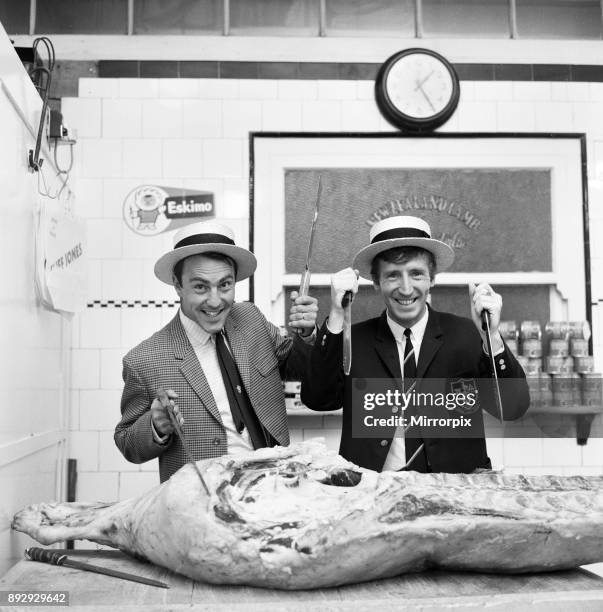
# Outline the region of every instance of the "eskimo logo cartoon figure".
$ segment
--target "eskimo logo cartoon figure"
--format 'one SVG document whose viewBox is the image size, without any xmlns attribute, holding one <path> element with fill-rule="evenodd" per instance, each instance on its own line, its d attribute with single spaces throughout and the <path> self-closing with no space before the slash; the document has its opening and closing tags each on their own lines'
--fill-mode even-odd
<svg viewBox="0 0 603 612">
<path fill-rule="evenodd" d="M 164 203 L 169 194 L 159 187 L 146 185 L 139 187 L 132 191 L 127 197 L 124 203 L 124 218 L 128 226 L 136 233 L 142 235 L 154 235 L 160 233 L 166 229 L 170 222 L 165 215 L 166 207 Z"/>
</svg>

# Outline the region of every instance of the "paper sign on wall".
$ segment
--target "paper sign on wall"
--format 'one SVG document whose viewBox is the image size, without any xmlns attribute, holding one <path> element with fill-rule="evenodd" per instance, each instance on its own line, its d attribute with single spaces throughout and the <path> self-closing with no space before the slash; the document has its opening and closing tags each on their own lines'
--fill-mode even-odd
<svg viewBox="0 0 603 612">
<path fill-rule="evenodd" d="M 87 241 L 84 221 L 74 216 L 63 202 L 51 202 L 45 201 L 39 208 L 37 215 L 36 250 L 36 289 L 41 302 L 48 308 L 58 311 L 71 313 L 83 310 L 86 304 L 87 290 Z"/>
</svg>

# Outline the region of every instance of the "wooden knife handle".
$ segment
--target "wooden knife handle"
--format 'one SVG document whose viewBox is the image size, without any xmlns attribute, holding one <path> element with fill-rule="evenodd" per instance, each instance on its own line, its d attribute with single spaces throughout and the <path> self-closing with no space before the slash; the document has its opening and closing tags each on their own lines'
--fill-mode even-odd
<svg viewBox="0 0 603 612">
<path fill-rule="evenodd" d="M 349 305 L 350 305 L 353 299 L 353 292 L 349 290 L 345 292 L 341 302 L 342 307 L 345 308 Z"/>
<path fill-rule="evenodd" d="M 37 547 L 32 547 L 25 550 L 25 557 L 31 560 L 57 565 L 62 565 L 67 559 L 67 555 L 61 554 L 50 549 L 45 549 Z"/>
</svg>

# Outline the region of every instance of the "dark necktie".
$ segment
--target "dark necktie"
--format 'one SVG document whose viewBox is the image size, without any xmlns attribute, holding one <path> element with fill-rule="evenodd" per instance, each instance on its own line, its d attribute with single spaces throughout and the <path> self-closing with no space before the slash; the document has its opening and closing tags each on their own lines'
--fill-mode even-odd
<svg viewBox="0 0 603 612">
<path fill-rule="evenodd" d="M 414 349 L 410 338 L 411 332 L 411 328 L 405 328 L 404 333 L 406 339 L 404 353 L 404 391 L 408 392 L 417 376 L 417 369 Z M 405 437 L 405 448 L 406 460 L 409 461 L 415 452 L 423 442 L 415 428 L 411 428 Z M 425 453 L 421 452 L 413 461 L 409 468 L 411 470 L 426 472 L 427 466 Z M 409 423 L 412 416 L 417 414 L 412 402 L 410 402 L 409 407 L 406 411 L 406 417 Z"/>
<path fill-rule="evenodd" d="M 411 332 L 411 328 L 406 328 L 404 331 L 404 335 L 406 339 L 404 353 L 404 390 L 407 391 L 415 378 L 417 373 L 414 349 L 410 338 Z"/>
<path fill-rule="evenodd" d="M 261 425 L 245 389 L 236 364 L 230 350 L 226 344 L 223 331 L 215 335 L 216 349 L 219 364 L 228 398 L 233 421 L 238 432 L 242 433 L 243 429 L 247 428 L 254 449 L 262 448 L 270 445 L 267 439 L 268 435 Z"/>
</svg>

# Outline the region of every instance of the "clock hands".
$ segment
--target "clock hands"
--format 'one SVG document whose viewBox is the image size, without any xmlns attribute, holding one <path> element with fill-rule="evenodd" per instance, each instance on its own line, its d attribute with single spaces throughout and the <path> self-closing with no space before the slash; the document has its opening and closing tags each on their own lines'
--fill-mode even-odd
<svg viewBox="0 0 603 612">
<path fill-rule="evenodd" d="M 434 70 L 431 70 L 429 73 L 423 80 L 415 82 L 416 86 L 415 85 L 415 90 L 416 92 L 418 88 L 419 90 L 425 82 L 431 77 L 434 72 Z"/>
<path fill-rule="evenodd" d="M 430 79 L 434 72 L 432 69 L 422 80 L 415 81 L 415 86 L 414 91 L 419 90 L 428 103 L 434 113 L 436 110 L 431 100 L 425 91 L 423 85 Z"/>
<path fill-rule="evenodd" d="M 415 86 L 415 92 L 418 88 L 422 94 L 427 101 L 433 111 L 435 112 L 436 110 L 430 98 L 429 98 L 421 84 L 418 84 L 416 88 Z"/>
</svg>

